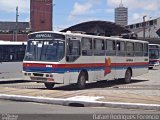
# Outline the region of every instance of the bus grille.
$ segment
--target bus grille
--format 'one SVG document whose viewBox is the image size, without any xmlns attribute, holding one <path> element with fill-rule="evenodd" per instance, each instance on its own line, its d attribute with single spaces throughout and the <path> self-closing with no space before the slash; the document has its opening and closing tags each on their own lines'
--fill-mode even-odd
<svg viewBox="0 0 160 120">
<path fill-rule="evenodd" d="M 41 76 L 42 78 L 43 74 L 39 73 L 33 73 L 34 76 Z"/>
</svg>

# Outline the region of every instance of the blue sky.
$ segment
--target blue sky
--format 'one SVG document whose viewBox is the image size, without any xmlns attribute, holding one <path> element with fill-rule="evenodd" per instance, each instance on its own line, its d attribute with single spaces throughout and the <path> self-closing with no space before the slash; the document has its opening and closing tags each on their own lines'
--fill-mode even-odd
<svg viewBox="0 0 160 120">
<path fill-rule="evenodd" d="M 54 4 L 53 11 L 53 25 L 54 30 L 60 30 L 75 24 L 86 21 L 93 20 L 104 20 L 114 22 L 114 8 L 119 6 L 121 0 L 53 0 L 55 5 Z M 137 22 L 141 22 L 144 15 L 148 15 L 146 19 L 151 19 L 160 17 L 160 3 L 159 5 L 160 0 L 123 0 L 123 6 L 128 7 L 128 11 L 129 15 L 128 14 L 129 20 L 129 24 L 135 23 Z M 30 15 L 29 17 L 30 0 L 0 0 L 0 21 L 15 21 L 15 17 L 16 7 L 17 5 L 19 8 L 19 21 L 29 21 Z"/>
</svg>

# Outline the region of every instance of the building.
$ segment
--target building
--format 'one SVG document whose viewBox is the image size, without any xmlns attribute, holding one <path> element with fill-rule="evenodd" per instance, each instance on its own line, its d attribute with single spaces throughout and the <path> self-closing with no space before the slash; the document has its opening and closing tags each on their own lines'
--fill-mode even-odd
<svg viewBox="0 0 160 120">
<path fill-rule="evenodd" d="M 86 22 L 80 23 L 65 29 L 60 32 L 65 32 L 69 31 L 74 32 L 79 32 L 92 35 L 107 36 L 107 37 L 114 36 L 119 36 L 125 33 L 128 34 L 131 32 L 131 31 L 122 26 L 116 24 L 112 22 L 104 21 L 90 21 Z"/>
<path fill-rule="evenodd" d="M 128 8 L 124 7 L 122 3 L 122 0 L 121 3 L 119 6 L 120 7 L 115 8 L 115 23 L 120 25 L 124 26 L 128 24 Z"/>
<path fill-rule="evenodd" d="M 125 26 L 126 28 L 135 33 L 138 35 L 138 39 L 146 40 L 150 42 L 151 43 L 156 43 L 160 44 L 160 17 L 158 18 L 149 20 L 142 22 L 137 23 Z"/>
<path fill-rule="evenodd" d="M 52 29 L 52 0 L 30 0 L 30 22 L 18 22 L 18 18 L 17 16 L 16 20 L 15 22 L 11 21 L 8 22 L 4 21 L 5 22 L 0 21 L 0 40 L 13 41 L 26 41 L 28 33 L 38 31 L 51 31 Z M 17 12 L 17 7 L 16 10 Z M 18 13 L 17 15 L 18 17 Z"/>
<path fill-rule="evenodd" d="M 17 22 L 19 23 L 13 22 L 0 22 L 0 40 L 13 41 L 26 41 L 27 39 L 27 35 L 30 31 L 29 26 L 29 22 Z"/>
<path fill-rule="evenodd" d="M 30 17 L 31 27 L 32 31 L 52 31 L 52 9 L 53 3 L 52 5 L 52 0 L 30 0 Z"/>
</svg>

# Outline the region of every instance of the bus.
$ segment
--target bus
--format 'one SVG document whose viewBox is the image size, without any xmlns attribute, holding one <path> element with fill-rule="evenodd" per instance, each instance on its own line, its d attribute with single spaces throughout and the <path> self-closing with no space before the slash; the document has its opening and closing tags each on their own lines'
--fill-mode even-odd
<svg viewBox="0 0 160 120">
<path fill-rule="evenodd" d="M 25 53 L 26 46 L 26 42 L 18 42 L 6 41 L 0 40 L 0 80 L 9 79 L 21 78 L 21 80 L 23 76 L 22 75 L 22 63 Z"/>
<path fill-rule="evenodd" d="M 39 31 L 41 32 L 36 32 L 28 34 L 28 41 L 25 55 L 23 63 L 23 71 L 24 79 L 27 80 L 44 83 L 45 87 L 48 89 L 52 89 L 55 84 L 65 84 L 63 85 L 75 84 L 79 90 L 85 88 L 86 83 L 94 82 L 102 80 L 112 80 L 122 78 L 124 83 L 130 83 L 132 77 L 144 74 L 148 72 L 149 57 L 148 52 L 148 42 L 144 41 L 135 40 L 109 37 L 90 35 L 76 33 L 66 32 L 55 32 Z"/>
<path fill-rule="evenodd" d="M 149 44 L 149 69 L 153 69 L 154 67 L 159 66 L 160 62 L 160 45 L 158 44 Z"/>
</svg>

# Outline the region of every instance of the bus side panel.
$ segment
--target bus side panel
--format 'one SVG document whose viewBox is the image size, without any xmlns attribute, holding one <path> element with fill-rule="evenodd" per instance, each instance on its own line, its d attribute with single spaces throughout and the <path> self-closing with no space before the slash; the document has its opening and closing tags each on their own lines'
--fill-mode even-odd
<svg viewBox="0 0 160 120">
<path fill-rule="evenodd" d="M 88 71 L 88 77 L 89 75 L 88 82 L 93 82 L 94 78 L 95 80 L 94 76 L 95 72 L 93 71 Z"/>
<path fill-rule="evenodd" d="M 104 66 L 105 60 L 105 56 L 94 56 L 94 62 L 96 65 L 95 73 L 94 76 L 94 80 L 99 81 L 99 80 L 103 80 L 104 76 Z"/>
<path fill-rule="evenodd" d="M 69 72 L 65 72 L 67 73 L 64 73 L 63 83 L 66 85 L 70 84 L 70 79 L 71 73 Z"/>
<path fill-rule="evenodd" d="M 78 81 L 78 77 L 80 73 L 81 72 L 67 72 L 69 73 L 65 73 L 64 78 L 64 84 L 71 84 L 79 82 Z M 95 72 L 93 71 L 87 71 L 88 73 L 88 82 L 92 82 L 94 80 L 94 76 Z"/>
<path fill-rule="evenodd" d="M 64 83 L 64 74 L 60 74 L 56 73 L 55 74 L 53 73 L 54 78 L 54 82 L 57 83 Z M 51 82 L 52 82 L 52 81 L 51 80 Z"/>
<path fill-rule="evenodd" d="M 149 62 L 144 60 L 149 58 L 145 57 L 135 57 L 135 63 L 139 63 L 139 65 L 135 65 L 134 70 L 133 68 L 133 73 L 132 77 L 138 76 L 143 74 L 148 73 L 148 68 L 147 64 L 143 64 Z"/>
<path fill-rule="evenodd" d="M 72 72 L 70 76 L 70 78 L 69 82 L 72 83 L 77 83 L 78 78 L 79 74 L 79 72 Z"/>
<path fill-rule="evenodd" d="M 116 79 L 120 78 L 124 78 L 125 77 L 125 73 L 128 67 L 126 64 L 127 64 L 126 59 L 126 57 L 117 56 L 115 59 L 117 61 L 115 62 L 116 64 L 115 63 L 116 67 L 115 70 L 116 68 L 115 73 L 115 77 Z"/>
<path fill-rule="evenodd" d="M 93 57 L 87 56 L 81 56 L 81 57 L 76 60 L 76 61 L 72 63 L 67 63 L 70 64 L 72 66 L 73 64 L 74 68 L 69 69 L 72 71 L 67 71 L 70 73 L 68 73 L 70 78 L 69 79 L 69 83 L 77 83 L 78 79 L 78 77 L 81 71 L 87 71 L 88 77 L 88 82 L 92 82 L 95 78 L 94 79 L 95 70 L 93 66 L 94 60 L 93 62 Z M 80 66 L 82 65 L 85 67 Z M 80 67 L 75 67 L 78 66 Z"/>
<path fill-rule="evenodd" d="M 22 75 L 22 62 L 4 62 L 0 63 L 0 69 L 1 67 L 0 72 L 0 79 L 10 79 L 21 78 L 21 80 L 23 76 Z"/>
</svg>

